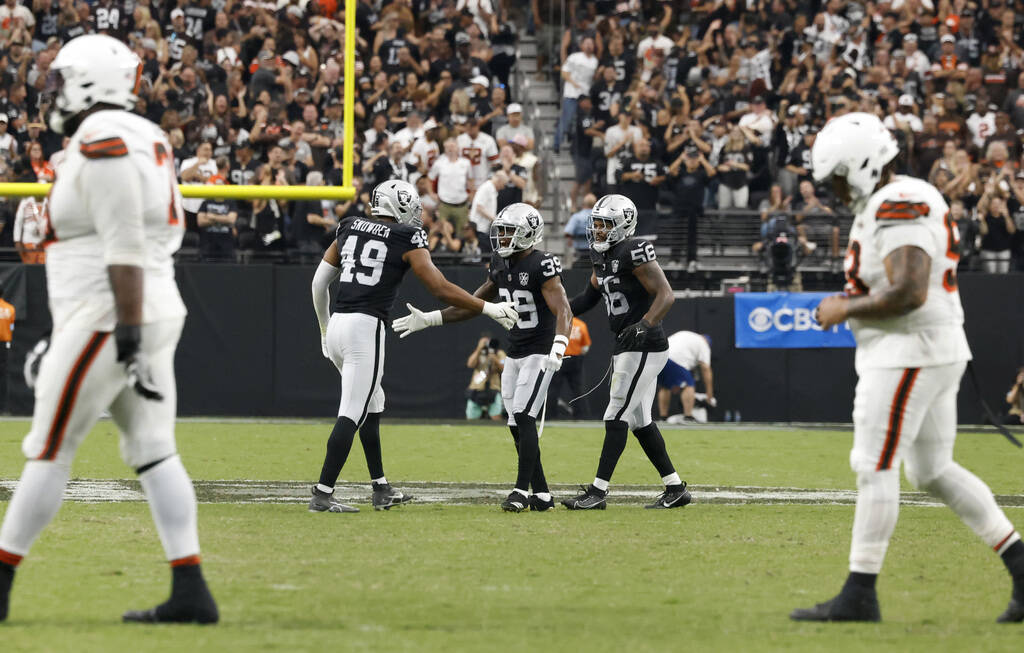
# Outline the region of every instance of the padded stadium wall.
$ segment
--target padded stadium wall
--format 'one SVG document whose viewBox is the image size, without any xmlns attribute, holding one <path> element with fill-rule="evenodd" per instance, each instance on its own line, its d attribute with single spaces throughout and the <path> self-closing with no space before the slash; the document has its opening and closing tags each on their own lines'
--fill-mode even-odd
<svg viewBox="0 0 1024 653">
<path fill-rule="evenodd" d="M 177 267 L 178 281 L 190 313 L 177 354 L 179 415 L 199 415 L 332 417 L 336 412 L 339 383 L 334 367 L 320 356 L 318 331 L 310 297 L 311 268 L 300 266 L 191 264 Z M 677 299 L 664 325 L 669 333 L 684 328 L 713 336 L 713 367 L 720 412 L 740 409 L 744 421 L 795 422 L 849 422 L 854 387 L 853 350 L 738 350 L 734 347 L 732 298 Z M 461 419 L 464 409 L 464 391 L 470 377 L 464 363 L 483 331 L 500 336 L 498 326 L 485 318 L 429 330 L 403 339 L 388 333 L 384 381 L 388 417 Z M 969 337 L 988 404 L 1001 413 L 1004 393 L 1024 357 L 1024 275 L 964 274 L 960 280 Z M 32 397 L 20 374 L 25 354 L 50 327 L 43 266 L 8 265 L 0 267 L 0 279 L 6 299 L 16 306 L 18 320 L 8 366 L 10 412 L 19 415 L 31 415 Z M 584 316 L 594 342 L 585 360 L 586 388 L 594 386 L 605 372 L 613 341 L 601 306 Z M 410 274 L 401 289 L 393 315 L 405 315 L 405 301 L 427 310 L 440 306 Z M 973 387 L 966 379 L 959 396 L 960 423 L 981 423 L 982 417 Z M 458 267 L 443 269 L 449 279 L 471 291 L 483 281 L 482 268 Z M 563 281 L 570 296 L 582 288 L 590 274 L 584 270 L 566 270 Z M 590 417 L 599 418 L 608 391 L 601 388 L 589 397 Z"/>
</svg>

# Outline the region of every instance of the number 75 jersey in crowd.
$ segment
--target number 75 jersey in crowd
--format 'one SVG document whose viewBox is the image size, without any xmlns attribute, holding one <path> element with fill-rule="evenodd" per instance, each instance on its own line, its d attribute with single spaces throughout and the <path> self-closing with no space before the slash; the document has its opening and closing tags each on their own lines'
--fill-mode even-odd
<svg viewBox="0 0 1024 653">
<path fill-rule="evenodd" d="M 959 258 L 959 235 L 946 203 L 937 189 L 925 181 L 910 177 L 897 176 L 893 181 L 875 192 L 854 219 L 845 264 L 847 295 L 854 296 L 881 292 L 891 287 L 883 261 L 894 251 L 905 246 L 920 248 L 931 258 L 927 297 L 923 305 L 902 316 L 879 319 L 851 318 L 848 322 L 857 342 L 856 369 L 918 367 L 949 364 L 969 360 L 972 356 L 962 327 L 964 316 L 957 284 L 956 271 Z"/>
<path fill-rule="evenodd" d="M 171 146 L 160 127 L 137 115 L 121 110 L 98 111 L 85 118 L 67 145 L 49 200 L 51 232 L 48 237 L 46 269 L 49 297 L 55 331 L 65 327 L 95 331 L 112 331 L 116 322 L 114 302 L 107 270 L 107 265 L 130 265 L 144 268 L 143 321 L 147 323 L 184 316 L 186 312 L 175 281 L 173 255 L 181 245 L 184 223 Z"/>
<path fill-rule="evenodd" d="M 333 313 L 363 313 L 387 321 L 400 284 L 410 266 L 403 258 L 407 251 L 427 248 L 427 236 L 421 228 L 395 222 L 359 217 L 351 217 L 342 221 L 337 230 L 336 242 L 340 258 L 339 290 L 335 299 Z"/>
<path fill-rule="evenodd" d="M 636 268 L 647 263 L 656 262 L 656 254 L 652 244 L 642 238 L 628 238 L 610 247 L 608 251 L 601 253 L 591 250 L 591 255 L 598 287 L 604 298 L 611 330 L 616 336 L 629 326 L 641 321 L 653 302 L 653 298 L 633 273 Z M 669 345 L 662 328 L 659 324 L 650 330 L 643 346 L 644 351 L 666 351 Z M 614 354 L 625 352 L 617 342 Z"/>
<path fill-rule="evenodd" d="M 500 300 L 514 302 L 520 318 L 509 333 L 510 346 L 507 354 L 512 358 L 519 358 L 534 354 L 549 354 L 555 333 L 555 318 L 543 295 L 542 286 L 551 278 L 560 277 L 561 263 L 555 255 L 535 250 L 514 263 L 493 252 L 489 266 L 489 278 L 497 286 Z"/>
</svg>

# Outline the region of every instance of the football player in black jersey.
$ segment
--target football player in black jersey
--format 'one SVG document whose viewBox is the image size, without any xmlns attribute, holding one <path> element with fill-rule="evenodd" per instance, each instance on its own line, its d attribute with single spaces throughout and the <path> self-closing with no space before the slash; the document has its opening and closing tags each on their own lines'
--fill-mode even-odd
<svg viewBox="0 0 1024 653">
<path fill-rule="evenodd" d="M 604 416 L 606 433 L 595 481 L 580 495 L 562 502 L 568 509 L 604 509 L 610 479 L 627 441 L 627 430 L 631 429 L 666 484 L 666 490 L 650 508 L 672 508 L 686 506 L 692 499 L 669 458 L 662 435 L 652 418 L 652 406 L 656 389 L 656 378 L 668 360 L 668 342 L 660 323 L 674 301 L 672 290 L 657 261 L 653 244 L 633 236 L 637 222 L 637 210 L 633 202 L 620 194 L 603 196 L 593 207 L 588 228 L 594 272 L 584 290 L 571 300 L 573 315 L 580 315 L 595 306 L 603 296 L 612 332 L 616 334 L 609 403 Z"/>
<path fill-rule="evenodd" d="M 571 327 L 571 309 L 560 278 L 561 266 L 559 258 L 534 248 L 543 236 L 543 218 L 535 208 L 525 203 L 515 203 L 503 209 L 492 223 L 490 231 L 492 253 L 487 280 L 475 291 L 475 296 L 487 300 L 500 299 L 514 303 L 520 317 L 510 332 L 510 344 L 501 379 L 503 401 L 509 416 L 508 422 L 518 453 L 518 472 L 515 488 L 501 504 L 505 511 L 520 512 L 528 508 L 542 512 L 554 506 L 541 465 L 536 419 L 545 401 L 551 378 L 561 365 Z M 402 336 L 429 326 L 466 320 L 474 316 L 474 312 L 454 307 L 425 314 L 410 305 L 411 315 L 395 321 L 395 330 L 403 331 Z"/>
<path fill-rule="evenodd" d="M 384 328 L 401 280 L 410 268 L 436 298 L 474 314 L 484 313 L 507 329 L 519 318 L 512 301 L 495 304 L 481 300 L 448 281 L 432 263 L 425 233 L 420 227 L 421 205 L 418 193 L 410 183 L 393 179 L 375 187 L 371 201 L 370 217 L 349 217 L 339 224 L 336 241 L 327 249 L 312 282 L 313 303 L 320 326 L 322 353 L 333 362 L 341 374 L 342 388 L 338 417 L 327 444 L 327 451 L 318 484 L 313 487 L 310 512 L 358 512 L 353 508 L 332 499 L 334 486 L 349 453 L 355 434 L 358 429 L 372 481 L 374 509 L 386 509 L 411 499 L 389 485 L 383 473 L 379 434 L 379 418 L 385 404 L 381 381 L 384 363 Z M 341 284 L 331 311 L 329 285 L 337 279 Z"/>
</svg>

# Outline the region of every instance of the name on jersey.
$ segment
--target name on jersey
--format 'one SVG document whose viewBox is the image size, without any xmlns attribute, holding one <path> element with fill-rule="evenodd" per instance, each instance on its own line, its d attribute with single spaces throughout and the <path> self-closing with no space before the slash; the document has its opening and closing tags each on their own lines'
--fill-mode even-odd
<svg viewBox="0 0 1024 653">
<path fill-rule="evenodd" d="M 391 228 L 383 224 L 360 219 L 356 219 L 351 226 L 352 229 L 372 234 L 386 239 L 389 238 L 391 232 Z"/>
</svg>

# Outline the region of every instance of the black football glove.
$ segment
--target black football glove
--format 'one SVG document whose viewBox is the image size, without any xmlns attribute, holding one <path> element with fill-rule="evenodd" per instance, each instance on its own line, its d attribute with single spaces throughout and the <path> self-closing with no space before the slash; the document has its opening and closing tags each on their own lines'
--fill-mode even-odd
<svg viewBox="0 0 1024 653">
<path fill-rule="evenodd" d="M 626 350 L 635 350 L 642 349 L 647 340 L 649 331 L 654 328 L 647 320 L 642 320 L 624 328 L 617 336 L 617 342 L 619 346 Z"/>
<path fill-rule="evenodd" d="M 141 333 L 141 327 L 136 325 L 122 325 L 118 324 L 114 331 L 118 362 L 124 363 L 129 382 L 136 393 L 148 400 L 163 401 L 163 395 L 157 388 L 153 380 L 147 357 L 140 351 Z"/>
</svg>

